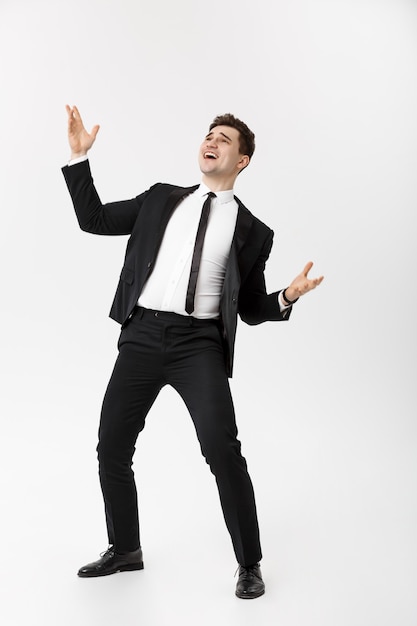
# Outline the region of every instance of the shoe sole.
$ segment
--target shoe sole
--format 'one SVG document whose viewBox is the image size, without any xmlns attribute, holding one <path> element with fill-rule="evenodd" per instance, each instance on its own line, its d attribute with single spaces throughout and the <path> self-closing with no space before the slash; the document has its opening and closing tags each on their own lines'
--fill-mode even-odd
<svg viewBox="0 0 417 626">
<path fill-rule="evenodd" d="M 126 571 L 132 571 L 143 570 L 144 566 L 143 561 L 139 563 L 129 564 L 124 565 L 113 570 L 100 572 L 78 572 L 78 576 L 82 578 L 99 577 L 113 574 Z"/>
<path fill-rule="evenodd" d="M 240 598 L 241 599 L 255 599 L 265 594 L 265 590 L 264 590 L 257 594 L 250 594 L 252 595 L 246 594 L 238 594 L 238 592 L 235 592 L 236 597 Z"/>
</svg>

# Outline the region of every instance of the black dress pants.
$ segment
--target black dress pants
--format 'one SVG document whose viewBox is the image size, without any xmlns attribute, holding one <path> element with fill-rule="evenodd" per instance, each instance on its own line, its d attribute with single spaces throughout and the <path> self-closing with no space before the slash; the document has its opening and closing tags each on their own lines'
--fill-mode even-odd
<svg viewBox="0 0 417 626">
<path fill-rule="evenodd" d="M 253 489 L 245 460 L 241 454 L 232 399 L 225 367 L 219 324 L 214 320 L 202 320 L 170 313 L 152 311 L 138 307 L 129 322 L 122 330 L 118 344 L 119 354 L 104 398 L 100 422 L 98 452 L 100 481 L 104 499 L 109 543 L 114 545 L 118 552 L 132 551 L 140 546 L 139 523 L 136 487 L 132 467 L 132 460 L 138 435 L 144 427 L 146 416 L 162 387 L 168 383 L 181 395 L 192 417 L 202 452 L 216 479 L 225 521 L 230 534 L 237 560 L 242 565 L 252 565 L 261 559 L 258 524 Z"/>
</svg>

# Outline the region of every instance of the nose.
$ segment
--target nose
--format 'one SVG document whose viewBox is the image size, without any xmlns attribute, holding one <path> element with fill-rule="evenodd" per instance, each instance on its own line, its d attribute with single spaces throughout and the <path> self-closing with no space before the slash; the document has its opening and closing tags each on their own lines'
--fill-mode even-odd
<svg viewBox="0 0 417 626">
<path fill-rule="evenodd" d="M 209 138 L 211 139 L 207 140 L 206 146 L 209 147 L 216 147 L 217 145 L 217 143 L 215 139 L 213 138 Z"/>
</svg>

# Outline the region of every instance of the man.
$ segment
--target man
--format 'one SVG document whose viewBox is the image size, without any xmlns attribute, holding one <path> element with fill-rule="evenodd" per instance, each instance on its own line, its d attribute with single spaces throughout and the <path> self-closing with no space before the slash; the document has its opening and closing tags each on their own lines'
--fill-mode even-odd
<svg viewBox="0 0 417 626">
<path fill-rule="evenodd" d="M 272 246 L 273 232 L 250 213 L 233 193 L 236 178 L 249 163 L 255 148 L 254 135 L 244 123 L 228 113 L 214 120 L 199 149 L 199 164 L 202 175 L 202 184 L 187 188 L 158 183 L 132 200 L 102 204 L 92 181 L 87 155 L 97 136 L 98 126 L 87 133 L 77 108 L 67 106 L 71 160 L 63 171 L 81 229 L 91 233 L 107 235 L 130 235 L 125 259 L 110 316 L 122 325 L 118 357 L 104 398 L 100 421 L 98 451 L 100 481 L 104 499 L 109 547 L 99 560 L 81 567 L 79 577 L 90 577 L 143 568 L 135 483 L 131 467 L 137 436 L 144 427 L 146 415 L 162 387 L 168 383 L 180 393 L 192 417 L 203 455 L 216 479 L 223 513 L 239 566 L 236 595 L 241 598 L 257 598 L 265 591 L 259 564 L 262 556 L 254 495 L 245 460 L 241 454 L 228 378 L 232 375 L 234 342 L 238 315 L 249 324 L 288 319 L 294 301 L 321 283 L 322 278 L 308 279 L 312 263 L 308 264 L 285 290 L 267 295 L 263 270 Z"/>
</svg>

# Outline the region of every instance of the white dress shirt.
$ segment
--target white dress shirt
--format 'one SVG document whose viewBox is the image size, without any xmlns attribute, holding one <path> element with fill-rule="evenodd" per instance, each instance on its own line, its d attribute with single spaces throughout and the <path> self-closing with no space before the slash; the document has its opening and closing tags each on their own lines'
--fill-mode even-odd
<svg viewBox="0 0 417 626">
<path fill-rule="evenodd" d="M 148 308 L 187 315 L 185 310 L 186 296 L 196 236 L 203 204 L 210 190 L 203 182 L 196 191 L 186 197 L 176 208 L 167 225 L 154 268 L 138 300 L 139 305 Z M 202 319 L 216 318 L 219 314 L 219 304 L 228 259 L 237 219 L 238 207 L 232 190 L 216 192 L 216 197 L 211 199 L 211 208 L 203 246 L 195 296 L 193 316 Z"/>
</svg>

